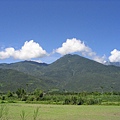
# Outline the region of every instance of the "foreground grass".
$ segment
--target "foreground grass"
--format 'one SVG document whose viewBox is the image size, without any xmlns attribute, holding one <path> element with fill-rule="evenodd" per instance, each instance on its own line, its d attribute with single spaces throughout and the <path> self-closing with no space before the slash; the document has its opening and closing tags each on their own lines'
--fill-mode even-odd
<svg viewBox="0 0 120 120">
<path fill-rule="evenodd" d="M 15 103 L 11 104 L 6 104 L 7 108 L 9 108 L 9 111 L 7 115 L 7 119 L 10 120 L 22 120 L 21 117 L 23 110 L 25 113 L 25 120 L 34 120 L 33 118 L 35 110 L 39 107 L 39 111 L 37 116 L 37 120 L 120 120 L 120 106 L 104 106 L 90 105 L 92 106 L 84 105 L 80 106 L 72 105 L 48 105 L 34 104 Z"/>
</svg>

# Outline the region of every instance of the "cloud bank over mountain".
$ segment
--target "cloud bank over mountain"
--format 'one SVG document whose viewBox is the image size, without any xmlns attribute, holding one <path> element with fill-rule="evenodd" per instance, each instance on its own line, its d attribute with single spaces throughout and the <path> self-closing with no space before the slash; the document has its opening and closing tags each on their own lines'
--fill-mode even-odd
<svg viewBox="0 0 120 120">
<path fill-rule="evenodd" d="M 48 56 L 48 60 L 51 55 L 51 54 L 46 52 L 46 50 L 45 50 L 41 47 L 39 43 L 34 42 L 34 40 L 29 40 L 31 41 L 26 41 L 22 47 L 20 48 L 22 49 L 15 50 L 15 48 L 11 47 L 3 49 L 5 50 L 0 51 L 0 58 L 1 60 L 11 58 L 22 60 L 29 60 L 39 58 L 45 58 L 43 57 Z M 73 39 L 68 39 L 61 45 L 62 46 L 56 49 L 54 49 L 52 53 L 53 53 L 52 56 L 56 53 L 61 54 L 59 55 L 64 55 L 72 53 L 78 53 L 85 57 L 89 58 L 100 63 L 105 63 L 107 59 L 105 55 L 101 56 L 97 55 L 97 53 L 95 52 L 88 46 L 82 41 L 75 38 L 71 38 Z M 120 62 L 120 51 L 116 49 L 115 48 L 112 52 L 111 50 L 111 54 L 108 58 L 109 61 L 112 62 Z"/>
<path fill-rule="evenodd" d="M 85 43 L 80 40 L 78 40 L 75 38 L 72 39 L 67 39 L 66 42 L 64 42 L 60 48 L 56 49 L 56 52 L 62 55 L 69 54 L 69 53 L 73 53 L 77 52 L 81 53 L 82 56 L 88 57 L 98 62 L 103 63 L 105 62 L 105 58 L 103 55 L 102 57 L 98 56 L 94 51 L 93 52 L 91 48 L 84 44 Z"/>
</svg>

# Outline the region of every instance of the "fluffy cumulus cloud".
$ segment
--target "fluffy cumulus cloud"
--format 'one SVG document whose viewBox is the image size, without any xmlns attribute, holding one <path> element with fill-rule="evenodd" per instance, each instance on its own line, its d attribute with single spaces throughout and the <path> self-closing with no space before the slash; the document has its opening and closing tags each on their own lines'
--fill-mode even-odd
<svg viewBox="0 0 120 120">
<path fill-rule="evenodd" d="M 62 44 L 62 47 L 61 47 L 57 49 L 56 48 L 56 52 L 61 54 L 64 55 L 70 53 L 78 52 L 82 52 L 83 54 L 91 50 L 90 49 L 90 48 L 85 46 L 84 42 L 81 41 L 76 39 L 77 38 L 72 38 L 74 39 L 67 39 L 65 43 Z"/>
<path fill-rule="evenodd" d="M 97 56 L 95 52 L 93 52 L 91 48 L 85 45 L 85 43 L 80 40 L 78 40 L 75 38 L 71 39 L 67 39 L 66 42 L 65 42 L 61 45 L 63 46 L 59 48 L 54 51 L 62 55 L 63 55 L 71 53 L 79 52 L 84 56 L 89 57 L 98 62 L 103 63 L 105 62 L 105 57 L 103 56 L 104 57 Z"/>
<path fill-rule="evenodd" d="M 27 40 L 24 45 L 20 50 L 16 50 L 14 53 L 14 58 L 17 59 L 22 59 L 22 60 L 26 59 L 37 58 L 42 57 L 47 54 L 45 50 L 43 50 L 41 46 L 37 43 L 32 40 L 28 42 Z"/>
<path fill-rule="evenodd" d="M 55 50 L 54 51 L 53 54 L 51 54 L 47 55 L 49 54 L 37 43 L 32 40 L 28 41 L 25 42 L 23 46 L 19 49 L 17 50 L 12 47 L 4 49 L 5 50 L 0 51 L 0 59 L 4 59 L 11 58 L 22 60 L 28 60 L 42 58 L 45 56 L 48 56 L 48 57 L 44 59 L 51 59 L 51 56 L 54 55 L 52 56 L 56 55 L 54 53 L 58 53 L 62 55 L 70 54 L 71 53 L 75 53 L 77 52 L 81 54 L 82 56 L 87 57 L 101 63 L 104 63 L 106 58 L 104 57 L 106 56 L 103 56 L 101 57 L 96 54 L 91 48 L 86 45 L 85 44 L 84 42 L 75 38 L 71 38 L 73 39 L 67 39 L 66 42 L 63 43 L 61 47 L 60 47 Z M 110 53 L 113 54 L 109 57 L 110 61 L 112 61 L 119 60 L 120 62 L 120 51 L 115 50 Z"/>
<path fill-rule="evenodd" d="M 115 48 L 112 52 L 111 50 L 111 56 L 109 56 L 109 61 L 112 62 L 120 62 L 120 51 L 116 49 Z"/>
<path fill-rule="evenodd" d="M 102 57 L 95 55 L 97 56 L 93 56 L 93 60 L 94 60 L 100 63 L 105 64 L 106 62 L 106 56 L 104 54 Z"/>
<path fill-rule="evenodd" d="M 32 40 L 28 41 L 26 41 L 23 46 L 22 46 L 20 50 L 16 50 L 13 48 L 7 48 L 3 51 L 0 52 L 0 59 L 4 59 L 12 57 L 15 59 L 28 60 L 34 58 L 39 58 L 44 56 L 48 54 L 47 53 L 45 50 L 44 51 L 40 45 Z"/>
<path fill-rule="evenodd" d="M 11 57 L 14 53 L 15 49 L 14 51 L 14 48 L 6 48 L 5 50 L 0 52 L 0 59 L 5 59 Z"/>
</svg>

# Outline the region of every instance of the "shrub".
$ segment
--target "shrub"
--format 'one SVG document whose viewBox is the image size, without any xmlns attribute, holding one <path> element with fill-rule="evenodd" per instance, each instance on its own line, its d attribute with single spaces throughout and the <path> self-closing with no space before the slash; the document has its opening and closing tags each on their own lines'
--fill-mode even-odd
<svg viewBox="0 0 120 120">
<path fill-rule="evenodd" d="M 67 98 L 65 99 L 63 104 L 70 104 L 71 100 L 70 102 L 70 99 Z"/>
<path fill-rule="evenodd" d="M 23 101 L 25 101 L 29 98 L 27 96 L 23 96 L 21 99 Z"/>
<path fill-rule="evenodd" d="M 82 105 L 86 102 L 85 101 L 84 99 L 80 97 L 79 99 L 78 97 L 77 105 Z"/>
<path fill-rule="evenodd" d="M 39 89 L 36 89 L 34 92 L 35 98 L 36 96 L 36 101 L 40 100 L 43 96 L 43 91 Z"/>
<path fill-rule="evenodd" d="M 73 105 L 77 104 L 77 96 L 76 98 L 75 96 L 71 98 L 71 102 Z"/>
<path fill-rule="evenodd" d="M 2 95 L 1 100 L 5 100 L 5 96 L 3 96 Z"/>
<path fill-rule="evenodd" d="M 87 100 L 87 105 L 90 105 L 101 104 L 102 100 L 101 99 L 91 98 Z"/>
<path fill-rule="evenodd" d="M 7 97 L 13 97 L 13 93 L 9 91 L 8 90 Z"/>
<path fill-rule="evenodd" d="M 27 100 L 30 101 L 34 101 L 34 96 L 30 96 L 30 98 L 29 96 Z"/>
</svg>

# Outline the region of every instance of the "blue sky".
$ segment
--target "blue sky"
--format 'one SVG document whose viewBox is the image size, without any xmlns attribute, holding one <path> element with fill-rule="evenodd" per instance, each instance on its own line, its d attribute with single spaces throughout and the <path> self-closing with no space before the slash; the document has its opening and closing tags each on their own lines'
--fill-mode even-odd
<svg viewBox="0 0 120 120">
<path fill-rule="evenodd" d="M 74 54 L 78 54 L 102 63 L 106 61 L 116 62 L 120 62 L 120 4 L 120 0 L 0 0 L 0 63 L 9 63 L 24 60 L 32 60 L 45 62 L 50 63 L 54 61 L 64 55 L 69 53 Z"/>
</svg>

